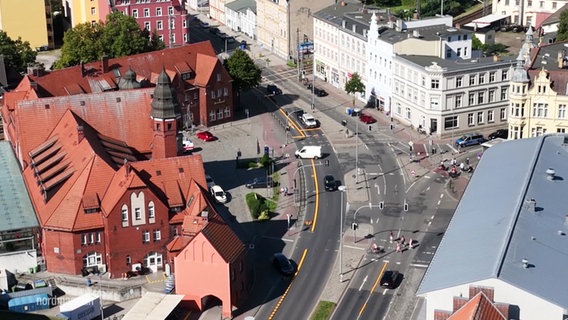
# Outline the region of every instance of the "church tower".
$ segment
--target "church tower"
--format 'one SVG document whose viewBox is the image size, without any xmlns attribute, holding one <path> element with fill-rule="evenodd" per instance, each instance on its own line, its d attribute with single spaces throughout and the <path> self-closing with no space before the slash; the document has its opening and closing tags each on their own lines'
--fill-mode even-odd
<svg viewBox="0 0 568 320">
<path fill-rule="evenodd" d="M 181 154 L 182 146 L 182 134 L 177 132 L 181 127 L 181 110 L 175 89 L 172 87 L 170 79 L 163 69 L 158 78 L 151 107 L 151 112 L 150 114 L 153 128 L 152 159 L 174 157 Z"/>
</svg>

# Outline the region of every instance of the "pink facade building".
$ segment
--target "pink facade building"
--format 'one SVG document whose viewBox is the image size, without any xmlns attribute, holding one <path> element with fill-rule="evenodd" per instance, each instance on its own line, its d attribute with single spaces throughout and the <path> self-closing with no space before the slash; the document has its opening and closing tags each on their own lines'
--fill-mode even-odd
<svg viewBox="0 0 568 320">
<path fill-rule="evenodd" d="M 189 38 L 188 15 L 180 0 L 115 0 L 113 9 L 117 10 L 136 19 L 141 28 L 145 28 L 151 32 L 155 32 L 167 47 L 181 46 L 189 42 Z"/>
</svg>

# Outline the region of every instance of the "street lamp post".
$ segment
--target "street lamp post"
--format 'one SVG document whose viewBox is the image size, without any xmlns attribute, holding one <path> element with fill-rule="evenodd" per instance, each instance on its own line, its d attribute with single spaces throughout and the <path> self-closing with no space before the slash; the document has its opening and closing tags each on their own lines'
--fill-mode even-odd
<svg viewBox="0 0 568 320">
<path fill-rule="evenodd" d="M 340 219 L 339 240 L 340 238 L 339 247 L 339 270 L 340 282 L 343 282 L 343 278 L 342 263 L 343 259 L 342 258 L 343 237 L 342 235 L 343 231 L 344 209 L 344 193 L 346 190 L 346 186 L 342 185 L 338 187 L 338 189 L 341 193 L 341 202 Z"/>
<path fill-rule="evenodd" d="M 359 175 L 358 160 L 358 133 L 359 121 L 356 120 L 356 129 L 355 136 L 356 142 L 355 140 L 356 152 L 356 161 L 355 159 L 356 167 L 356 184 L 360 183 L 359 182 L 358 179 Z M 355 98 L 353 98 L 353 109 L 355 106 Z"/>
</svg>

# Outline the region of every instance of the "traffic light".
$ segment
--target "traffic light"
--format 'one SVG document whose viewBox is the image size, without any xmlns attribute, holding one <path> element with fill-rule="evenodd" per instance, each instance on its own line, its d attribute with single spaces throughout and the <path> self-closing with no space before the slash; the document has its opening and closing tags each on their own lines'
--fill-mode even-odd
<svg viewBox="0 0 568 320">
<path fill-rule="evenodd" d="M 382 210 L 384 209 L 384 201 L 380 201 L 382 202 L 379 202 L 379 209 Z"/>
</svg>

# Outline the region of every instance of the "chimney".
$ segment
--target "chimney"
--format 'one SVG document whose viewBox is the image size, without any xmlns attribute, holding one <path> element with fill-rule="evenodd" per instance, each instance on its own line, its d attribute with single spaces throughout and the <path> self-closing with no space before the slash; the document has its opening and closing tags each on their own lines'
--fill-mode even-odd
<svg viewBox="0 0 568 320">
<path fill-rule="evenodd" d="M 208 212 L 209 211 L 205 210 L 201 212 L 201 216 L 203 220 L 204 221 L 208 221 Z"/>
<path fill-rule="evenodd" d="M 493 56 L 493 61 L 496 62 L 500 61 L 501 59 L 500 60 L 500 55 L 496 54 L 494 55 Z"/>
<path fill-rule="evenodd" d="M 103 73 L 107 73 L 109 70 L 108 71 L 109 65 L 108 67 L 109 62 L 109 58 L 105 53 L 102 57 L 102 71 Z"/>
<path fill-rule="evenodd" d="M 564 66 L 564 58 L 566 54 L 566 51 L 564 50 L 559 50 L 558 53 L 557 58 L 558 68 L 562 69 Z"/>
<path fill-rule="evenodd" d="M 521 262 L 522 262 L 523 268 L 527 269 L 529 267 L 529 263 L 527 259 L 523 258 Z"/>
<path fill-rule="evenodd" d="M 83 140 L 84 136 L 84 127 L 82 125 L 78 125 L 77 128 L 78 143 L 79 143 Z"/>
<path fill-rule="evenodd" d="M 33 81 L 30 81 L 30 87 L 35 90 L 37 90 L 37 82 Z"/>
<path fill-rule="evenodd" d="M 413 37 L 416 38 L 420 38 L 421 36 L 419 30 L 413 30 Z"/>
<path fill-rule="evenodd" d="M 403 23 L 401 19 L 397 19 L 396 21 L 396 25 L 395 30 L 399 32 L 403 31 L 402 30 L 402 25 Z"/>
<path fill-rule="evenodd" d="M 533 198 L 526 200 L 528 210 L 532 213 L 536 212 L 536 200 Z"/>
<path fill-rule="evenodd" d="M 125 171 L 125 177 L 128 177 L 130 175 L 131 171 L 131 165 L 125 157 L 124 161 Z"/>
<path fill-rule="evenodd" d="M 344 20 L 342 20 L 342 27 L 345 28 L 346 26 L 346 21 Z"/>
<path fill-rule="evenodd" d="M 84 63 L 82 60 L 80 63 L 81 77 L 85 77 L 85 68 Z"/>
<path fill-rule="evenodd" d="M 355 34 L 356 32 L 356 26 L 354 23 L 352 26 L 352 30 Z"/>
</svg>

